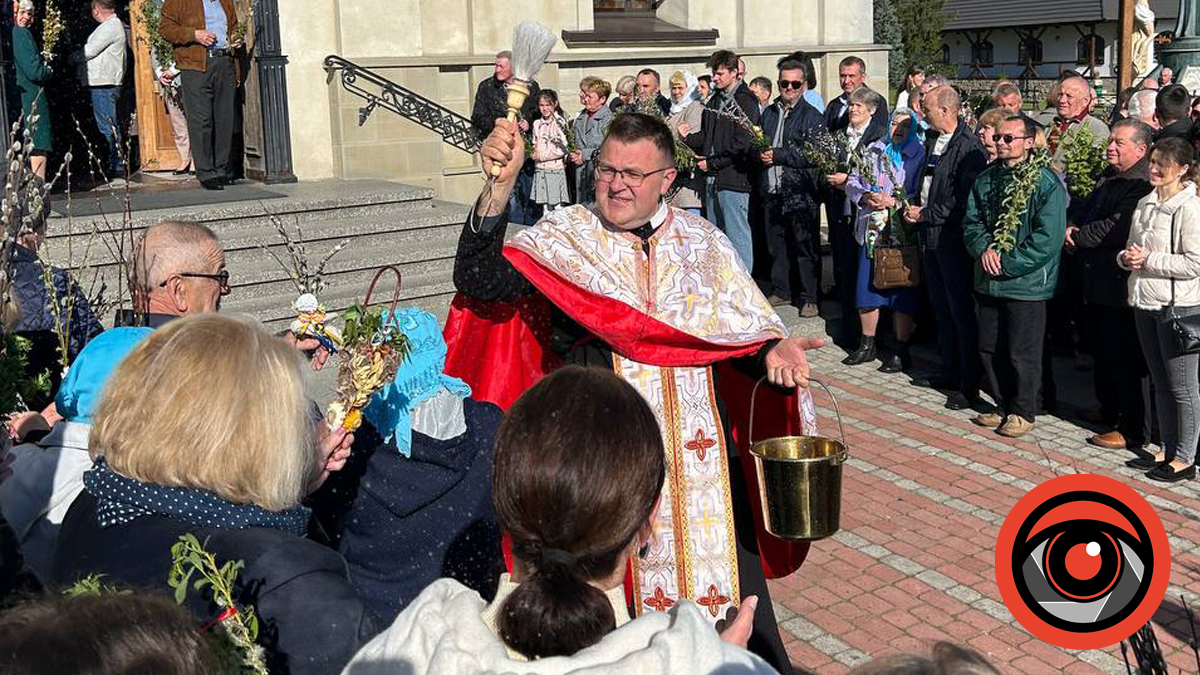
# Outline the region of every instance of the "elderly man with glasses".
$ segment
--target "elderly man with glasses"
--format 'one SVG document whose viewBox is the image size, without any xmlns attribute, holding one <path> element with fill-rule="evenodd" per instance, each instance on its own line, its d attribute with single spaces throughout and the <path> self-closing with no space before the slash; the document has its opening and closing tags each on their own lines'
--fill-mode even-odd
<svg viewBox="0 0 1200 675">
<path fill-rule="evenodd" d="M 1023 173 L 1019 169 L 1033 151 L 1036 124 L 1028 118 L 1013 116 L 1001 124 L 995 136 L 999 161 L 979 175 L 968 198 L 963 225 L 965 245 L 974 260 L 974 286 L 978 308 L 979 347 L 985 379 L 1002 415 L 995 412 L 982 413 L 971 419 L 977 425 L 995 428 L 1000 435 L 1016 438 L 1028 433 L 1034 425 L 1042 374 L 1042 357 L 1047 315 L 1047 301 L 1054 295 L 1065 236 L 1066 200 L 1065 188 L 1050 168 L 1042 166 L 1027 187 L 1016 190 L 1029 193 L 1024 207 L 1016 215 L 1015 228 L 1006 226 L 1010 207 L 1005 205 L 1007 189 Z"/>
<path fill-rule="evenodd" d="M 222 298 L 230 292 L 228 272 L 225 268 L 224 251 L 216 235 L 206 226 L 196 223 L 177 221 L 163 221 L 148 228 L 135 247 L 130 281 L 135 303 L 143 325 L 156 328 L 177 317 L 198 313 L 219 311 Z M 132 324 L 132 313 L 121 316 L 120 323 Z"/>
<path fill-rule="evenodd" d="M 222 299 L 231 292 L 230 275 L 226 268 L 223 248 L 215 233 L 204 224 L 182 221 L 162 221 L 148 228 L 134 247 L 130 283 L 134 299 L 135 311 L 124 310 L 117 318 L 117 325 L 139 325 L 157 328 L 178 317 L 207 312 L 219 312 Z M 329 354 L 315 338 L 299 339 L 289 331 L 281 336 L 304 352 L 312 354 L 313 370 L 321 370 Z"/>
<path fill-rule="evenodd" d="M 807 382 L 809 369 L 804 350 L 821 346 L 822 340 L 788 336 L 785 326 L 751 278 L 729 239 L 709 222 L 663 201 L 675 179 L 673 135 L 664 122 L 636 112 L 615 118 L 596 157 L 596 205 L 563 207 L 506 242 L 504 204 L 523 158 L 523 144 L 513 124 L 502 120 L 480 150 L 485 169 L 499 168 L 500 176 L 481 193 L 474 216 L 461 233 L 455 267 L 456 300 L 445 331 L 450 348 L 446 372 L 469 381 L 477 397 L 505 406 L 558 362 L 612 369 L 641 392 L 664 421 L 662 445 L 673 461 L 655 526 L 658 536 L 634 566 L 631 593 L 641 611 L 664 611 L 684 599 L 700 602 L 714 622 L 752 595 L 759 597 L 749 647 L 783 673 L 791 672 L 767 594 L 763 563 L 776 577 L 796 570 L 801 549 L 761 539 L 762 559 L 752 545 L 755 533 L 744 470 L 726 423 L 748 402 L 749 388 L 734 396 L 727 390 L 740 379 L 718 362 L 733 361 L 745 372 L 791 391 Z"/>
</svg>

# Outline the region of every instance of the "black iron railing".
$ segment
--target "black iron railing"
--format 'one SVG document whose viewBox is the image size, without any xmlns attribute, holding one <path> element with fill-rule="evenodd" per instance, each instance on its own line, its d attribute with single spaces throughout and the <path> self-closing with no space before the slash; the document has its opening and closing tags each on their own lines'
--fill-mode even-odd
<svg viewBox="0 0 1200 675">
<path fill-rule="evenodd" d="M 336 75 L 340 77 L 342 87 L 347 91 L 366 100 L 367 104 L 359 109 L 359 127 L 364 124 L 377 107 L 381 107 L 439 134 L 445 142 L 467 152 L 473 153 L 478 150 L 480 143 L 469 119 L 368 69 L 336 55 L 328 55 L 323 62 L 330 81 Z"/>
</svg>

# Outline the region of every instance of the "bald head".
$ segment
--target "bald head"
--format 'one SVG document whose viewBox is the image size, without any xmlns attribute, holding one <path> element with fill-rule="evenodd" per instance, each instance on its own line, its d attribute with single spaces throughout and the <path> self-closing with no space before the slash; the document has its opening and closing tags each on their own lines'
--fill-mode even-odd
<svg viewBox="0 0 1200 675">
<path fill-rule="evenodd" d="M 149 227 L 135 245 L 131 271 L 131 285 L 139 302 L 151 312 L 177 315 L 217 310 L 223 289 L 219 281 L 195 275 L 216 275 L 224 269 L 224 254 L 218 239 L 211 229 L 202 224 L 180 221 L 164 221 Z"/>
<path fill-rule="evenodd" d="M 182 221 L 164 221 L 149 227 L 135 245 L 133 267 L 133 285 L 140 291 L 147 292 L 162 283 L 168 276 L 191 271 L 201 265 L 206 254 L 210 253 L 213 247 L 220 248 L 219 240 L 209 227 L 201 224 Z"/>
<path fill-rule="evenodd" d="M 1087 112 L 1092 102 L 1093 92 L 1090 84 L 1082 77 L 1075 76 L 1066 78 L 1061 82 L 1057 104 L 1057 111 L 1059 116 L 1065 119 L 1073 119 L 1081 117 Z"/>
<path fill-rule="evenodd" d="M 953 134 L 959 125 L 959 115 L 962 106 L 960 94 L 951 86 L 945 85 L 936 87 L 924 94 L 921 101 L 922 112 L 930 127 L 941 134 Z"/>
<path fill-rule="evenodd" d="M 940 86 L 930 91 L 927 95 L 932 104 L 940 107 L 944 107 L 949 109 L 956 114 L 961 110 L 962 104 L 961 97 L 957 91 L 951 86 Z"/>
</svg>

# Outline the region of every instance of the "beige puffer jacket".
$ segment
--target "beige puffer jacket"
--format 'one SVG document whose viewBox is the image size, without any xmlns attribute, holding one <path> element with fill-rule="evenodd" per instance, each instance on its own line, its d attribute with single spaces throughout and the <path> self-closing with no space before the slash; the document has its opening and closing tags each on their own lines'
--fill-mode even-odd
<svg viewBox="0 0 1200 675">
<path fill-rule="evenodd" d="M 1137 244 L 1148 250 L 1148 254 L 1143 269 L 1132 272 L 1128 280 L 1128 303 L 1137 309 L 1156 310 L 1171 303 L 1171 279 L 1174 279 L 1175 305 L 1183 307 L 1200 305 L 1200 201 L 1195 183 L 1186 182 L 1183 190 L 1160 204 L 1157 190 L 1151 192 L 1140 201 L 1134 215 L 1127 245 Z M 1116 262 L 1124 269 L 1128 269 L 1121 251 Z M 1169 241 L 1174 220 L 1174 242 Z"/>
</svg>

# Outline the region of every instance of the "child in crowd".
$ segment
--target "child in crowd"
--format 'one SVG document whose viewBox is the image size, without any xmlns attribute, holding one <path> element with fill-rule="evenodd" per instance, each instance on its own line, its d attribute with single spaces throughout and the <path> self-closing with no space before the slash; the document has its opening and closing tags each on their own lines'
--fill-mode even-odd
<svg viewBox="0 0 1200 675">
<path fill-rule="evenodd" d="M 557 208 L 570 202 L 564 167 L 564 159 L 568 151 L 568 141 L 565 129 L 566 125 L 556 92 L 547 88 L 539 93 L 538 106 L 541 118 L 534 121 L 532 128 L 533 159 L 536 167 L 532 194 L 534 202 L 545 206 L 547 210 Z"/>
</svg>

